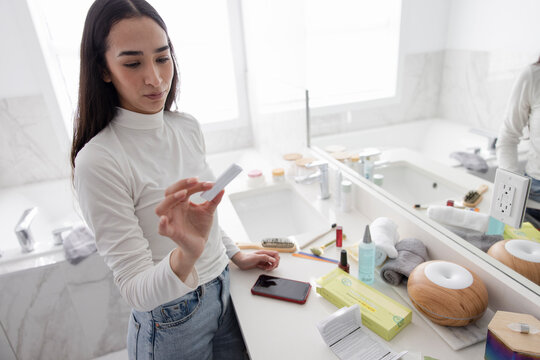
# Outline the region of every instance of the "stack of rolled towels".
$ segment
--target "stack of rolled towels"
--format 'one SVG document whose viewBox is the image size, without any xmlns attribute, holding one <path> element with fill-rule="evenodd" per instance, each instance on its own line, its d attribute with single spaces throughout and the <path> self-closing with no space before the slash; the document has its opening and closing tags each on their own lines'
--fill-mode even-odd
<svg viewBox="0 0 540 360">
<path fill-rule="evenodd" d="M 426 247 L 421 241 L 415 238 L 407 238 L 399 241 L 396 245 L 397 257 L 394 259 L 390 259 L 381 267 L 381 278 L 386 282 L 397 287 L 406 277 L 407 279 L 415 267 L 424 262 L 428 261 L 428 256 Z"/>
<path fill-rule="evenodd" d="M 409 276 L 413 269 L 419 264 L 428 260 L 427 249 L 421 241 L 413 238 L 405 239 L 399 241 L 399 234 L 397 230 L 397 226 L 391 219 L 384 217 L 379 217 L 370 224 L 371 237 L 376 246 L 376 266 L 384 264 L 381 268 L 381 276 L 385 282 L 396 286 Z"/>
</svg>

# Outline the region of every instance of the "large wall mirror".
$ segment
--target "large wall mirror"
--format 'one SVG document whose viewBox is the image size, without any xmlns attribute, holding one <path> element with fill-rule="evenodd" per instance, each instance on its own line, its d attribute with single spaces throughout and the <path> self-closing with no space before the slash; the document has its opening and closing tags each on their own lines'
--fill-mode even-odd
<svg viewBox="0 0 540 360">
<path fill-rule="evenodd" d="M 344 84 L 341 94 L 331 86 L 323 87 L 315 81 L 309 91 L 309 145 L 350 173 L 364 179 L 366 175 L 371 178 L 368 182 L 375 190 L 383 192 L 397 203 L 440 230 L 455 241 L 465 243 L 464 239 L 428 218 L 423 207 L 436 204 L 445 205 L 447 200 L 462 201 L 466 192 L 485 183 L 492 188 L 497 164 L 494 143 L 503 120 L 514 81 L 526 66 L 539 60 L 540 44 L 536 36 L 540 27 L 534 15 L 540 13 L 540 3 L 532 0 L 511 1 L 507 0 L 453 0 L 443 1 L 405 0 L 400 3 L 398 27 L 392 25 L 395 18 L 391 7 L 386 11 L 387 19 L 373 19 L 373 29 L 369 29 L 370 35 L 363 39 L 362 30 L 348 41 L 357 45 L 358 53 L 347 50 L 340 54 L 339 41 L 327 39 L 324 47 L 338 53 L 324 65 L 335 70 L 333 83 Z M 540 287 L 488 255 L 486 243 L 476 242 L 473 248 L 469 242 L 464 247 L 485 261 L 503 271 L 540 296 Z M 518 147 L 520 166 L 525 162 L 528 145 L 525 138 Z M 492 192 L 487 192 L 486 199 L 478 205 L 481 212 L 488 213 Z M 351 63 L 363 68 L 357 73 Z M 369 36 L 377 38 L 375 43 L 369 41 Z M 476 162 L 478 156 L 486 162 Z M 355 62 L 348 61 L 357 57 Z"/>
</svg>

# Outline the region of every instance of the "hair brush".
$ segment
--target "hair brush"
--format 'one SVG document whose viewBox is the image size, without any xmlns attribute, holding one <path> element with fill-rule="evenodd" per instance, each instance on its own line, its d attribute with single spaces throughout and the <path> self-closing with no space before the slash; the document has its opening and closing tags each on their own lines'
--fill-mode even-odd
<svg viewBox="0 0 540 360">
<path fill-rule="evenodd" d="M 296 245 L 291 239 L 287 238 L 267 238 L 262 240 L 260 244 L 254 243 L 237 243 L 238 248 L 243 249 L 247 249 L 272 250 L 280 252 L 294 252 L 297 250 Z"/>
<path fill-rule="evenodd" d="M 488 190 L 488 186 L 484 184 L 483 184 L 476 190 L 472 190 L 468 192 L 465 196 L 463 201 L 463 205 L 469 207 L 476 207 L 476 206 L 482 199 L 482 194 L 486 192 Z"/>
</svg>

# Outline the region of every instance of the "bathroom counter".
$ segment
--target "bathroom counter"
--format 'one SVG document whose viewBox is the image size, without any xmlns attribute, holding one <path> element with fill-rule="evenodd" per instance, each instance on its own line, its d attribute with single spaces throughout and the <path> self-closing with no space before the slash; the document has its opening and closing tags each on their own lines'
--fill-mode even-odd
<svg viewBox="0 0 540 360">
<path fill-rule="evenodd" d="M 297 358 L 304 359 L 327 359 L 336 357 L 325 344 L 318 331 L 316 324 L 338 310 L 335 306 L 315 292 L 315 280 L 334 269 L 338 265 L 295 257 L 287 253 L 280 253 L 280 266 L 269 274 L 272 275 L 312 283 L 312 288 L 306 303 L 302 305 L 259 296 L 252 295 L 250 290 L 259 275 L 266 272 L 259 270 L 241 271 L 232 263 L 231 268 L 231 295 L 248 350 L 252 359 Z M 482 342 L 459 351 L 453 351 L 418 314 L 414 307 L 412 322 L 386 344 L 396 352 L 407 350 L 413 354 L 420 354 L 442 359 L 476 359 L 483 358 L 485 343 Z M 343 227 L 343 231 L 347 236 L 344 247 L 356 243 L 362 239 L 365 226 L 375 218 L 374 214 L 367 215 L 357 209 L 348 213 L 343 213 L 335 208 L 333 200 L 318 200 L 319 185 L 315 183 L 310 185 L 293 184 L 296 190 L 307 199 L 311 199 L 312 205 L 332 221 Z M 229 235 L 238 231 L 239 224 L 225 198 L 220 207 L 220 224 Z M 255 167 L 262 169 L 271 164 L 262 163 L 255 155 L 243 154 L 240 158 L 232 160 L 243 166 L 245 170 Z M 407 307 L 411 308 L 392 288 L 377 277 L 374 287 Z M 334 246 L 325 251 L 325 256 L 338 259 Z M 331 240 L 332 235 L 329 234 L 312 244 L 321 245 Z M 232 193 L 243 185 L 240 180 L 229 189 L 227 193 Z M 381 198 L 379 203 L 381 207 L 392 206 L 388 201 Z M 351 261 L 351 274 L 356 274 L 357 268 L 355 261 Z M 367 196 L 362 190 L 357 190 L 356 199 Z M 223 160 L 220 164 L 225 168 L 233 161 Z M 408 235 L 409 230 L 401 229 L 400 235 Z M 309 251 L 310 244 L 304 251 Z M 233 238 L 237 240 L 236 234 Z"/>
<path fill-rule="evenodd" d="M 326 345 L 319 333 L 316 324 L 339 309 L 315 292 L 315 280 L 333 270 L 337 266 L 333 264 L 296 258 L 288 254 L 281 254 L 280 266 L 270 275 L 311 282 L 312 286 L 307 302 L 303 305 L 252 295 L 249 290 L 263 270 L 242 271 L 231 265 L 231 294 L 245 342 L 252 359 L 328 359 L 337 358 Z M 412 354 L 420 354 L 440 359 L 479 359 L 483 357 L 485 346 L 485 341 L 458 351 L 453 351 L 444 340 L 437 335 L 427 323 L 419 315 L 414 307 L 412 321 L 391 340 L 385 343 L 395 352 L 407 350 Z M 377 276 L 374 287 L 389 297 L 410 308 L 400 296 Z M 351 262 L 351 275 L 356 272 L 355 262 Z M 327 251 L 328 255 L 334 252 L 333 246 Z M 345 225 L 344 230 L 351 229 L 350 225 Z M 378 337 L 368 329 L 373 336 Z M 355 234 L 349 230 L 348 234 Z"/>
</svg>

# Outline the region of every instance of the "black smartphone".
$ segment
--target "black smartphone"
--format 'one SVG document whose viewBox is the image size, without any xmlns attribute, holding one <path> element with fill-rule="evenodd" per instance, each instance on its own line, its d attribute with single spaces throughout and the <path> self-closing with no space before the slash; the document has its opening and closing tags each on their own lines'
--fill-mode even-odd
<svg viewBox="0 0 540 360">
<path fill-rule="evenodd" d="M 305 303 L 310 292 L 311 287 L 310 283 L 266 275 L 259 275 L 259 277 L 251 290 L 252 294 L 257 295 L 303 304 Z"/>
</svg>

